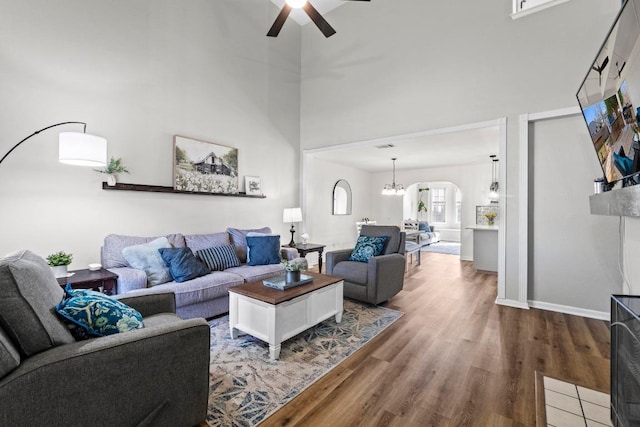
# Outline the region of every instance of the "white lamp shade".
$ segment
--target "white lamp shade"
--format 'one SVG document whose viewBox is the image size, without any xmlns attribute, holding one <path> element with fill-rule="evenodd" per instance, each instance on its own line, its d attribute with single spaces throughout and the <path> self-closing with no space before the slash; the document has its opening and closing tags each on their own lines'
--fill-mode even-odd
<svg viewBox="0 0 640 427">
<path fill-rule="evenodd" d="M 302 215 L 301 208 L 285 208 L 283 211 L 283 222 L 286 223 L 290 223 L 301 222 L 302 220 Z"/>
<path fill-rule="evenodd" d="M 104 167 L 107 163 L 107 140 L 101 137 L 79 132 L 63 132 L 59 134 L 59 161 L 62 163 L 81 166 Z"/>
</svg>

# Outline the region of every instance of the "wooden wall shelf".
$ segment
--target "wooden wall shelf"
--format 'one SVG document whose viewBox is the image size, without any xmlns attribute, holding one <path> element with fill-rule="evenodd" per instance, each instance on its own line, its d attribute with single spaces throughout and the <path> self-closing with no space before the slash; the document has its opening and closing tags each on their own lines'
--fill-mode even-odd
<svg viewBox="0 0 640 427">
<path fill-rule="evenodd" d="M 190 191 L 176 190 L 173 187 L 123 183 L 118 183 L 114 186 L 109 186 L 106 182 L 102 182 L 102 190 L 136 191 L 149 192 L 182 194 L 201 195 L 212 196 L 235 197 L 258 198 L 266 198 L 266 195 L 248 195 L 245 193 L 228 194 L 218 193 L 211 193 Z"/>
</svg>

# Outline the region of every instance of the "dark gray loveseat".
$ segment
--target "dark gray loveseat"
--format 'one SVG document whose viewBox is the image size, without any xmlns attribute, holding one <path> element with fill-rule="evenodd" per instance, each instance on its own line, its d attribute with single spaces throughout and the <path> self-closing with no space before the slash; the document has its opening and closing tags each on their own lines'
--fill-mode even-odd
<svg viewBox="0 0 640 427">
<path fill-rule="evenodd" d="M 175 313 L 175 297 L 172 293 L 120 299 L 143 314 L 145 328 L 77 342 L 52 308 L 63 299 L 63 291 L 44 260 L 29 251 L 21 251 L 0 260 L 0 426 L 38 426 L 53 425 L 66 426 L 191 426 L 204 422 L 207 412 L 210 328 L 203 319 L 181 320 Z"/>
</svg>

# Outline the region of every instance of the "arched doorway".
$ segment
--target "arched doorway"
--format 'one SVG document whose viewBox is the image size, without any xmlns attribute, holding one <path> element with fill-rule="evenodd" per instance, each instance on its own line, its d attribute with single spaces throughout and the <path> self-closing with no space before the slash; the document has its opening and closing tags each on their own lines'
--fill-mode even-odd
<svg viewBox="0 0 640 427">
<path fill-rule="evenodd" d="M 431 231 L 430 239 L 421 241 L 423 251 L 442 253 L 460 256 L 461 242 L 462 202 L 462 194 L 459 187 L 454 183 L 447 181 L 425 181 L 412 184 L 407 187 L 403 201 L 403 217 L 405 221 L 417 221 L 420 232 Z"/>
</svg>

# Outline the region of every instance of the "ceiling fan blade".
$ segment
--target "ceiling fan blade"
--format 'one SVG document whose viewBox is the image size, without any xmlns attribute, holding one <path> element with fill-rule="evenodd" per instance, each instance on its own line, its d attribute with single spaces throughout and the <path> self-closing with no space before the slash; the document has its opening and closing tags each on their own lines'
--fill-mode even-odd
<svg viewBox="0 0 640 427">
<path fill-rule="evenodd" d="M 273 37 L 277 37 L 283 26 L 292 9 L 289 5 L 285 3 L 285 4 L 276 18 L 272 26 L 266 36 Z"/>
<path fill-rule="evenodd" d="M 335 34 L 336 32 L 331 26 L 320 14 L 311 4 L 307 1 L 303 8 L 309 17 L 327 38 Z"/>
</svg>

